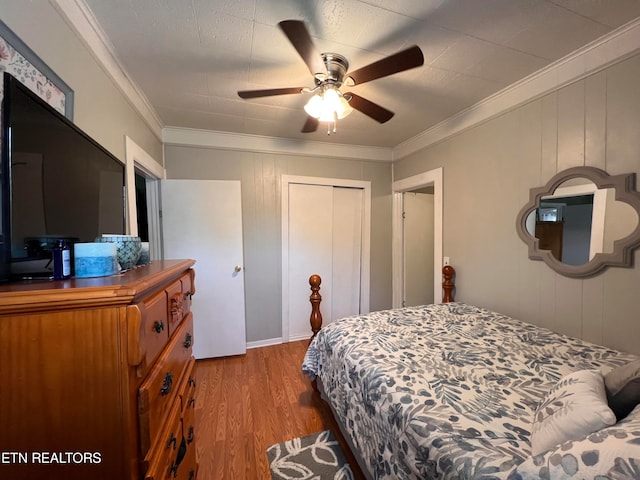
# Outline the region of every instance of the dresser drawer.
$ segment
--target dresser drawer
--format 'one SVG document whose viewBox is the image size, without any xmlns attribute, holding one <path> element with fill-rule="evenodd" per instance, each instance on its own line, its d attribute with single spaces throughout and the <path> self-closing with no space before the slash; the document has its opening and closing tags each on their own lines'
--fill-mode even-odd
<svg viewBox="0 0 640 480">
<path fill-rule="evenodd" d="M 183 421 L 184 434 L 188 445 L 192 445 L 195 440 L 195 396 L 196 392 L 195 369 L 195 360 L 192 356 L 190 360 L 183 378 L 183 383 L 178 394 L 181 404 L 181 409 Z"/>
<path fill-rule="evenodd" d="M 184 478 L 188 479 L 192 478 L 189 472 L 193 471 L 195 475 L 196 467 L 195 447 L 196 443 L 195 414 L 195 403 L 187 402 L 186 407 L 183 411 L 182 420 L 183 418 L 183 433 L 187 449 L 182 468 L 182 474 Z"/>
<path fill-rule="evenodd" d="M 179 464 L 175 465 L 175 470 L 171 473 L 175 475 L 178 480 L 195 480 L 197 472 L 195 437 L 189 437 L 186 429 L 186 425 L 183 418 L 183 424 L 185 444 L 186 450 L 184 450 L 184 454 Z"/>
<path fill-rule="evenodd" d="M 161 291 L 143 302 L 140 306 L 142 318 L 142 326 L 143 336 L 140 340 L 141 345 L 144 352 L 144 367 L 147 368 L 152 365 L 154 361 L 168 342 L 169 338 L 169 328 L 167 312 L 167 299 L 165 291 Z"/>
<path fill-rule="evenodd" d="M 170 477 L 175 478 L 169 473 L 173 466 L 177 461 L 178 457 L 184 458 L 186 443 L 184 439 L 180 406 L 180 402 L 174 402 L 174 406 L 169 413 L 165 427 L 160 434 L 159 441 L 152 450 L 151 449 L 145 458 L 145 461 L 149 466 L 144 480 L 164 480 Z"/>
<path fill-rule="evenodd" d="M 139 402 L 140 436 L 141 450 L 144 455 L 153 444 L 164 424 L 168 413 L 173 403 L 182 382 L 182 376 L 192 355 L 193 329 L 193 316 L 189 315 L 171 338 L 167 347 L 160 356 L 147 378 L 142 384 L 138 392 Z"/>
<path fill-rule="evenodd" d="M 164 479 L 168 478 L 182 480 L 195 480 L 197 472 L 195 445 L 195 388 L 194 373 L 195 359 L 191 357 L 186 368 L 170 413 L 157 442 L 147 455 L 145 460 L 149 466 L 145 480 Z"/>
<path fill-rule="evenodd" d="M 195 409 L 195 392 L 196 388 L 195 373 L 195 359 L 192 357 L 189 361 L 183 377 L 183 384 L 181 386 L 178 394 L 180 398 L 183 415 L 188 408 Z"/>
<path fill-rule="evenodd" d="M 182 294 L 183 304 L 182 309 L 184 317 L 190 312 L 191 307 L 192 297 L 195 292 L 193 281 L 193 271 L 189 273 L 182 276 L 181 281 Z"/>
<path fill-rule="evenodd" d="M 176 423 L 172 425 L 173 429 L 162 439 L 164 440 L 157 453 L 154 450 L 154 456 L 150 463 L 145 476 L 145 480 L 164 480 L 168 479 L 187 480 L 195 480 L 197 475 L 197 469 L 195 445 L 194 441 L 189 442 L 183 432 L 182 422 L 179 417 Z M 173 447 L 174 439 L 176 447 Z"/>
<path fill-rule="evenodd" d="M 183 304 L 182 285 L 180 280 L 177 280 L 165 289 L 168 300 L 169 335 L 172 335 L 177 328 L 184 317 L 183 308 Z"/>
</svg>

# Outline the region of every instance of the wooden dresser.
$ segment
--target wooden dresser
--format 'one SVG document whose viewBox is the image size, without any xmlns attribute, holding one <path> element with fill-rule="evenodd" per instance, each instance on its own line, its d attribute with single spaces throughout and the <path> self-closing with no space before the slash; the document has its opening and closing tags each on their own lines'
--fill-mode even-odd
<svg viewBox="0 0 640 480">
<path fill-rule="evenodd" d="M 195 378 L 193 353 L 193 317 L 190 312 L 191 298 L 195 292 L 193 260 L 157 261 L 122 275 L 98 278 L 6 284 L 0 286 L 0 478 L 5 480 L 56 479 L 128 480 L 195 479 L 197 474 L 194 419 Z"/>
</svg>

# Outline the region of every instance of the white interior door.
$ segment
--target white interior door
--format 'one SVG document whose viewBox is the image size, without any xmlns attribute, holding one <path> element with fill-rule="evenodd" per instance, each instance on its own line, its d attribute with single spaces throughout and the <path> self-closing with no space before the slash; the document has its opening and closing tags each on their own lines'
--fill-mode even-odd
<svg viewBox="0 0 640 480">
<path fill-rule="evenodd" d="M 246 340 L 241 195 L 240 181 L 194 180 L 162 180 L 161 185 L 161 203 L 163 235 L 163 258 L 191 258 L 196 260 L 195 271 L 196 294 L 193 298 L 192 309 L 194 317 L 194 343 L 193 350 L 195 358 L 207 358 L 242 354 L 246 352 Z"/>
<path fill-rule="evenodd" d="M 362 253 L 362 227 L 364 191 L 358 188 L 343 188 L 326 185 L 291 183 L 288 190 L 289 207 L 288 222 L 288 276 L 288 340 L 292 341 L 310 337 L 311 331 L 309 320 L 310 312 L 309 296 L 310 292 L 308 280 L 311 274 L 318 274 L 322 277 L 321 292 L 322 297 L 321 310 L 325 325 L 338 318 L 360 313 Z"/>
</svg>

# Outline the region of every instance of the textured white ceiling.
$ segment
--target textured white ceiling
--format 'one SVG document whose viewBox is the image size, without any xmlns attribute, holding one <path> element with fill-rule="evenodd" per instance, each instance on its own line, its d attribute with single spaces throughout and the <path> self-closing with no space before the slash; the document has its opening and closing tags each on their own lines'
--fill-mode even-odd
<svg viewBox="0 0 640 480">
<path fill-rule="evenodd" d="M 117 59 L 167 127 L 178 127 L 360 145 L 393 147 L 466 108 L 640 16 L 640 0 L 340 0 L 84 0 L 113 46 Z M 357 111 L 338 123 L 338 133 L 328 136 L 322 125 L 315 133 L 299 133 L 307 115 L 302 108 L 309 94 L 293 95 L 244 100 L 237 97 L 238 90 L 314 85 L 307 67 L 276 24 L 285 19 L 304 20 L 319 52 L 336 52 L 348 57 L 352 71 L 416 43 L 425 55 L 425 66 L 350 88 L 354 92 L 396 113 L 386 124 L 379 124 Z"/>
</svg>

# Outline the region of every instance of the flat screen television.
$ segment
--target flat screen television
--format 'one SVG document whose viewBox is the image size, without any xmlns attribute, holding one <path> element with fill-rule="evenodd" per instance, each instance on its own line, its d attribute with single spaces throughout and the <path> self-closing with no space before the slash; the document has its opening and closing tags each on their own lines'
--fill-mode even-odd
<svg viewBox="0 0 640 480">
<path fill-rule="evenodd" d="M 64 240 L 73 250 L 73 243 L 90 242 L 103 233 L 125 233 L 125 166 L 119 160 L 12 76 L 4 72 L 1 111 L 1 152 L 0 167 L 1 183 L 0 280 L 5 281 L 51 277 L 53 268 L 52 249 L 59 240 Z"/>
</svg>

